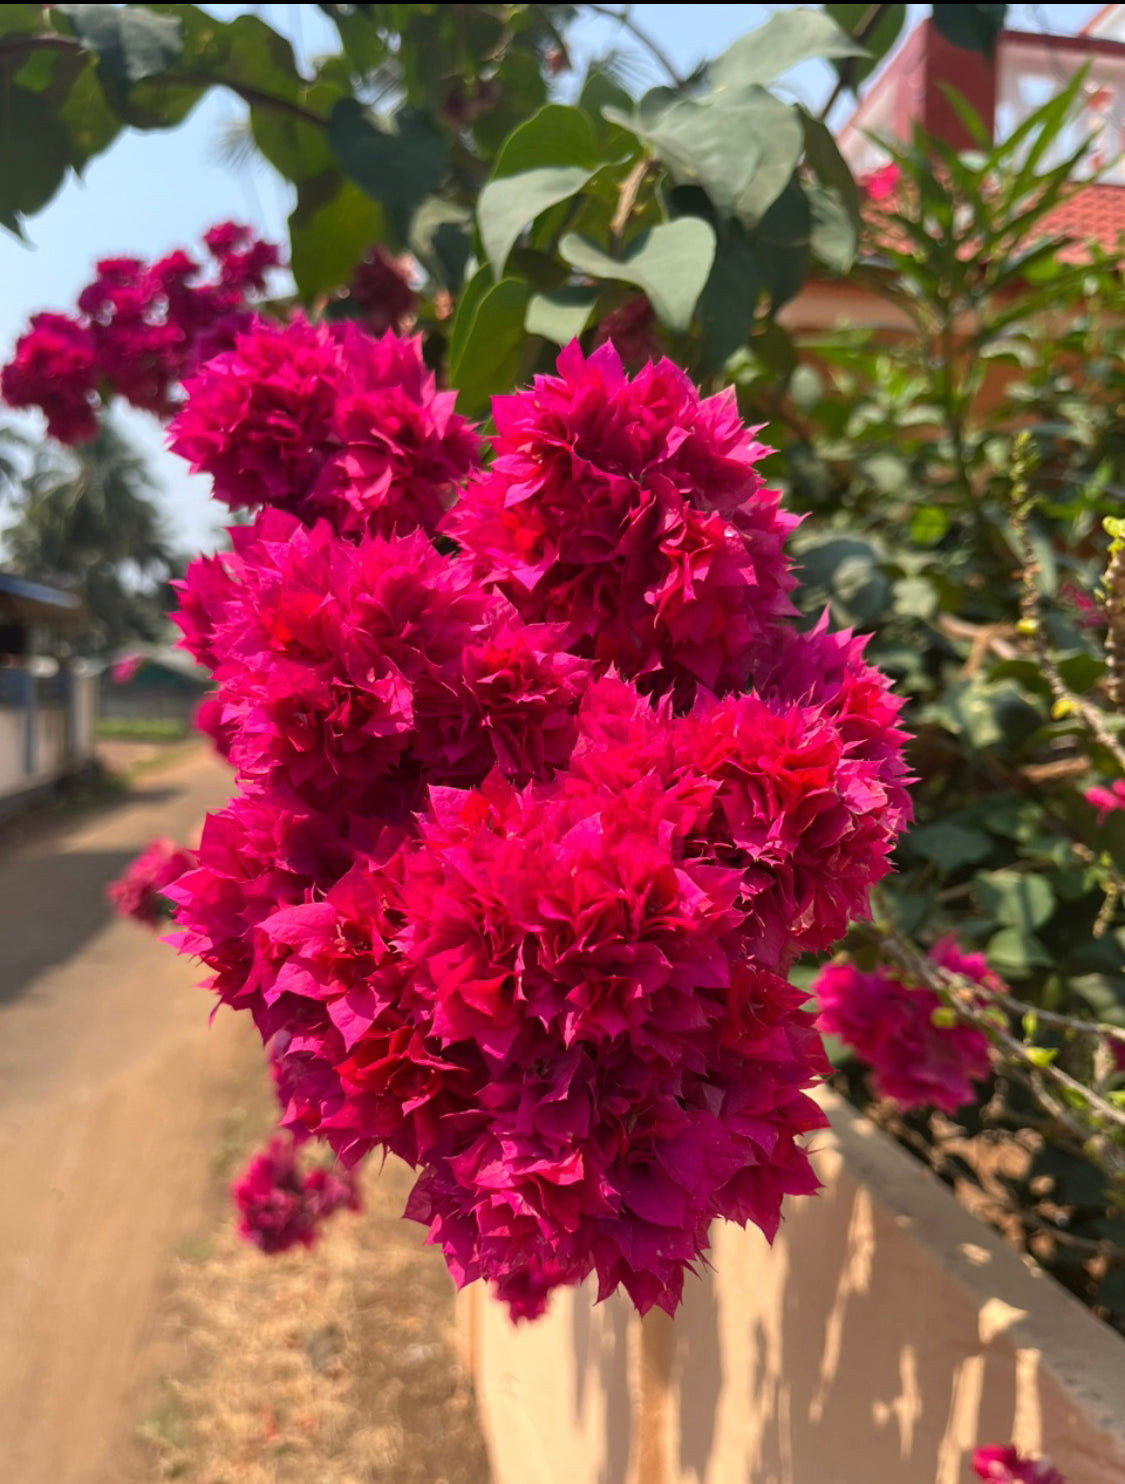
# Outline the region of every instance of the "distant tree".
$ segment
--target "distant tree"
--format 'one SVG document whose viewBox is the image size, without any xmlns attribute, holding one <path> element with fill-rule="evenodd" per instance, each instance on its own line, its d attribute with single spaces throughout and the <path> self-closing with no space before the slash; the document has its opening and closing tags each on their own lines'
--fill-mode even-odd
<svg viewBox="0 0 1125 1484">
<path fill-rule="evenodd" d="M 3 535 L 3 565 L 22 576 L 74 589 L 82 594 L 91 618 L 77 642 L 88 653 L 108 652 L 134 639 L 154 640 L 164 632 L 170 597 L 168 583 L 178 566 L 162 518 L 154 503 L 155 485 L 142 458 L 110 420 L 105 422 L 94 440 L 70 451 L 48 443 L 35 452 L 28 475 L 15 489 Z"/>
</svg>

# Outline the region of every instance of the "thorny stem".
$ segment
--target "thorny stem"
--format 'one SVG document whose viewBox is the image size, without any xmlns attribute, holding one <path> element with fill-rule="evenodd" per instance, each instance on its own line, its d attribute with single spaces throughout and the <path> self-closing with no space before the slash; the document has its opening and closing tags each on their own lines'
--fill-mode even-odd
<svg viewBox="0 0 1125 1484">
<path fill-rule="evenodd" d="M 639 42 L 644 46 L 665 71 L 676 88 L 684 88 L 688 79 L 681 75 L 667 54 L 649 33 L 637 25 L 629 13 L 629 8 L 619 11 L 610 6 L 598 4 L 590 4 L 586 8 L 592 12 L 615 20 Z"/>
<path fill-rule="evenodd" d="M 1013 498 L 1012 528 L 1021 562 L 1020 632 L 1029 639 L 1037 661 L 1059 707 L 1078 716 L 1094 738 L 1114 759 L 1121 772 L 1125 776 L 1125 749 L 1109 729 L 1100 710 L 1083 697 L 1071 691 L 1064 681 L 1050 652 L 1040 618 L 1040 599 L 1035 579 L 1040 569 L 1032 547 L 1027 525 L 1031 455 L 1030 438 L 1022 433 L 1016 441 L 1013 457 L 1014 468 L 1012 494 Z"/>
<path fill-rule="evenodd" d="M 1100 1147 L 1096 1150 L 1108 1173 L 1117 1176 L 1125 1173 L 1125 1156 L 1114 1148 L 1104 1148 L 1104 1134 L 1094 1118 L 1125 1130 L 1125 1113 L 1054 1064 L 1039 1066 L 1029 1057 L 1029 1049 L 988 1014 L 988 1006 L 998 1006 L 1014 1014 L 1036 1014 L 1067 1030 L 1125 1041 L 1125 1034 L 1118 1028 L 1038 1011 L 1000 990 L 988 990 L 932 963 L 891 927 L 868 925 L 864 931 L 878 942 L 887 956 L 919 982 L 951 1003 L 957 1013 L 983 1031 L 1015 1064 L 1015 1068 L 1057 1120 L 1069 1129 L 1084 1149 L 1096 1141 Z M 1093 1116 L 1084 1124 L 1056 1093 L 1056 1089 L 1080 1096 Z"/>
<path fill-rule="evenodd" d="M 1103 605 L 1107 616 L 1107 632 L 1105 646 L 1109 672 L 1107 689 L 1111 701 L 1118 711 L 1125 710 L 1125 541 L 1116 536 L 1111 546 L 1109 562 L 1102 580 Z"/>
</svg>

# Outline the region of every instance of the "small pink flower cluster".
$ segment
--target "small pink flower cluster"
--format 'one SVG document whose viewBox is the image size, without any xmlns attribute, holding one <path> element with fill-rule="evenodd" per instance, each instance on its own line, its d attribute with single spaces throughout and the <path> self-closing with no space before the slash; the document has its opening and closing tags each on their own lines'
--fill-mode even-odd
<svg viewBox="0 0 1125 1484">
<path fill-rule="evenodd" d="M 811 987 L 820 1008 L 818 1024 L 823 1032 L 839 1037 L 871 1069 L 874 1091 L 906 1110 L 930 1106 L 951 1114 L 973 1098 L 972 1082 L 987 1078 L 990 1067 L 988 1041 L 981 1031 L 960 1021 L 949 1026 L 934 1019 L 943 1006 L 938 994 L 922 986 L 907 986 L 886 969 L 865 974 L 849 963 L 827 965 Z M 1003 987 L 981 954 L 962 952 L 952 940 L 946 938 L 931 948 L 932 963 L 988 990 Z"/>
<path fill-rule="evenodd" d="M 310 1248 L 317 1241 L 322 1223 L 342 1208 L 356 1212 L 361 1206 L 354 1176 L 318 1167 L 302 1175 L 297 1166 L 296 1141 L 281 1134 L 251 1160 L 242 1175 L 230 1189 L 240 1215 L 239 1234 L 266 1254 L 281 1253 L 299 1244 Z"/>
<path fill-rule="evenodd" d="M 1014 1445 L 984 1447 L 976 1449 L 973 1456 L 973 1468 L 979 1478 L 992 1484 L 1067 1484 L 1062 1475 L 1044 1459 L 1033 1460 L 1020 1454 Z"/>
<path fill-rule="evenodd" d="M 195 865 L 195 854 L 191 851 L 177 846 L 167 837 L 154 838 L 130 864 L 120 877 L 106 887 L 106 896 L 118 914 L 154 928 L 171 915 L 171 903 L 164 890 Z"/>
<path fill-rule="evenodd" d="M 493 459 L 443 517 L 475 443 L 423 370 L 417 345 L 295 324 L 284 330 L 257 329 L 201 373 L 172 432 L 229 503 L 265 504 L 226 556 L 195 562 L 180 591 L 185 644 L 216 677 L 206 722 L 238 770 L 241 794 L 206 822 L 197 867 L 173 888 L 184 948 L 205 960 L 222 1001 L 250 1012 L 271 1049 L 287 1127 L 325 1140 L 350 1167 L 374 1149 L 396 1153 L 420 1170 L 406 1213 L 427 1225 L 459 1284 L 485 1276 L 520 1317 L 540 1312 L 552 1287 L 597 1274 L 603 1296 L 622 1284 L 639 1308 L 676 1308 L 685 1272 L 705 1252 L 714 1216 L 776 1232 L 783 1196 L 816 1188 L 801 1137 L 824 1122 L 807 1091 L 826 1070 L 818 1035 L 787 972 L 796 954 L 829 946 L 865 906 L 909 811 L 896 702 L 852 635 L 795 628 L 784 539 L 794 524 L 754 468 L 766 450 L 742 428 L 730 393 L 707 400 L 667 361 L 627 379 L 614 349 L 563 351 L 557 374 L 494 404 Z"/>
<path fill-rule="evenodd" d="M 191 370 L 233 342 L 235 333 L 249 322 L 248 302 L 263 292 L 267 272 L 279 263 L 277 248 L 254 238 L 249 228 L 227 223 L 212 228 L 203 238 L 211 260 L 206 281 L 200 263 L 179 250 L 150 265 L 130 256 L 99 261 L 96 278 L 79 296 L 76 316 L 46 313 L 33 317 L 30 330 L 18 340 L 13 358 L 0 375 L 0 391 L 10 407 L 41 409 L 51 436 L 68 445 L 88 441 L 97 434 L 99 407 L 112 394 L 136 407 L 166 418 L 174 409 L 176 388 Z"/>
</svg>

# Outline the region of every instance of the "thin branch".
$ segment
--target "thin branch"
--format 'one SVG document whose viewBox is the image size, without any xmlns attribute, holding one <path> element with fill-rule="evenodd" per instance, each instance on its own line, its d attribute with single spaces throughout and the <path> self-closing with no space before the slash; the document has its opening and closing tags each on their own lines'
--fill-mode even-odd
<svg viewBox="0 0 1125 1484">
<path fill-rule="evenodd" d="M 850 88 L 854 89 L 853 80 L 856 58 L 850 57 L 843 60 L 835 88 L 820 113 L 819 118 L 821 122 L 825 122 L 835 104 L 844 91 Z M 885 13 L 890 9 L 889 4 L 872 4 L 868 9 L 855 31 L 850 35 L 857 44 L 862 45 L 872 33 Z"/>
<path fill-rule="evenodd" d="M 680 90 L 686 86 L 687 78 L 681 75 L 667 54 L 655 39 L 635 22 L 630 15 L 628 9 L 619 12 L 610 6 L 590 3 L 586 8 L 592 12 L 615 20 L 639 42 L 644 46 L 665 71 L 675 87 Z"/>
<path fill-rule="evenodd" d="M 176 72 L 170 71 L 152 79 L 170 85 L 181 85 L 205 87 L 213 86 L 224 87 L 233 92 L 249 105 L 265 107 L 298 119 L 313 126 L 324 129 L 328 127 L 328 118 L 293 101 L 252 86 L 205 74 Z M 0 56 L 39 51 L 58 51 L 71 54 L 94 55 L 76 39 L 56 34 L 0 37 Z"/>
</svg>

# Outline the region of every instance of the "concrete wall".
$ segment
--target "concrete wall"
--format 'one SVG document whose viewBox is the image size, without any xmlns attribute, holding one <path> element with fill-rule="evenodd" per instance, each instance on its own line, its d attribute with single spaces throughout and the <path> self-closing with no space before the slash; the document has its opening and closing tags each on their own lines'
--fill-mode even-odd
<svg viewBox="0 0 1125 1484">
<path fill-rule="evenodd" d="M 1070 1484 L 1125 1484 L 1125 1344 L 1047 1277 L 965 1212 L 931 1174 L 827 1093 L 832 1132 L 821 1137 L 818 1167 L 826 1188 L 818 1199 L 793 1203 L 773 1251 L 758 1234 L 719 1223 L 714 1232 L 714 1269 L 686 1282 L 684 1304 L 674 1321 L 654 1313 L 641 1322 L 619 1297 L 595 1308 L 591 1289 L 559 1292 L 545 1318 L 516 1328 L 478 1284 L 460 1296 L 460 1318 L 497 1484 L 969 1484 L 972 1447 L 1015 1439 L 1026 1450 L 1049 1453 Z"/>
<path fill-rule="evenodd" d="M 37 700 L 30 712 L 23 704 L 12 704 L 7 696 L 0 700 L 0 802 L 48 784 L 78 770 L 93 760 L 96 750 L 95 722 L 97 713 L 98 683 L 96 675 L 77 672 L 68 676 L 61 699 Z M 33 732 L 28 769 L 28 726 Z"/>
</svg>

